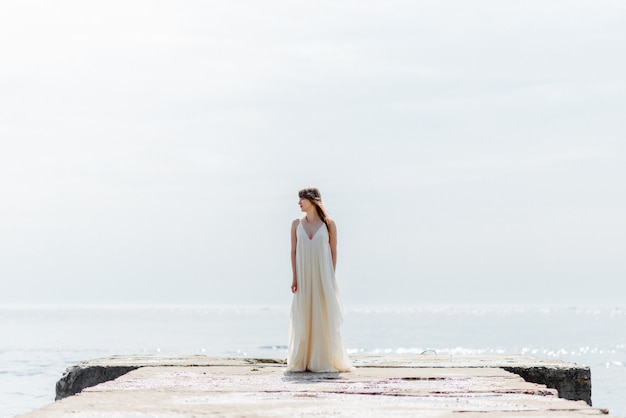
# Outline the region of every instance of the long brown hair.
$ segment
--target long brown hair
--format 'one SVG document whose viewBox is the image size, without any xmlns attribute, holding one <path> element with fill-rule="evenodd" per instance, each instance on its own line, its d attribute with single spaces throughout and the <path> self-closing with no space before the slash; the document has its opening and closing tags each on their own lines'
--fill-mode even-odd
<svg viewBox="0 0 626 418">
<path fill-rule="evenodd" d="M 307 188 L 301 189 L 298 193 L 299 198 L 304 198 L 310 201 L 316 206 L 316 210 L 318 215 L 326 226 L 330 235 L 330 228 L 329 223 L 330 219 L 324 208 L 322 203 L 321 194 L 318 188 L 314 187 Z"/>
</svg>

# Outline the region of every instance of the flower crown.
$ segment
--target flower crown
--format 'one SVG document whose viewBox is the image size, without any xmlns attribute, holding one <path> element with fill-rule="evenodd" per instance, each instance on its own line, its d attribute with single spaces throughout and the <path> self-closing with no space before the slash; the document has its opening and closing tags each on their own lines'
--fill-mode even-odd
<svg viewBox="0 0 626 418">
<path fill-rule="evenodd" d="M 322 203 L 321 197 L 314 192 L 314 191 L 307 190 L 302 192 L 301 191 L 300 196 L 301 198 L 305 198 L 311 201 L 321 205 Z"/>
</svg>

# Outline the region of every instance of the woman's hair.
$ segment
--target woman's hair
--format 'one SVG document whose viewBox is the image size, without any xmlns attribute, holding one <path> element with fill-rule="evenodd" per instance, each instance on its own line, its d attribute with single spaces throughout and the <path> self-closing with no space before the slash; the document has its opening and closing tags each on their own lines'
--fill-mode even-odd
<svg viewBox="0 0 626 418">
<path fill-rule="evenodd" d="M 304 198 L 312 202 L 316 207 L 317 213 L 326 226 L 330 234 L 329 218 L 324 208 L 322 203 L 321 194 L 318 188 L 312 187 L 308 188 L 301 189 L 298 193 L 299 198 Z"/>
</svg>

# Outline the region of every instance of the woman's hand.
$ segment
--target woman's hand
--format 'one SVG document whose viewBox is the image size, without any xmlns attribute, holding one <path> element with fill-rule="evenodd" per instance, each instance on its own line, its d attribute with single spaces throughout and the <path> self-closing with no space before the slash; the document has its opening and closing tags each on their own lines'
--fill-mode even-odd
<svg viewBox="0 0 626 418">
<path fill-rule="evenodd" d="M 295 293 L 297 290 L 297 281 L 295 278 L 292 282 L 291 289 L 292 293 Z"/>
</svg>

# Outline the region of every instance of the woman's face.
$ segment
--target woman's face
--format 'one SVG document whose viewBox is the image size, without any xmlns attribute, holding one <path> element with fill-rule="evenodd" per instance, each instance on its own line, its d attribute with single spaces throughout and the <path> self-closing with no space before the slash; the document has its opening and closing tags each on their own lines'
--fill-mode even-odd
<svg viewBox="0 0 626 418">
<path fill-rule="evenodd" d="M 309 210 L 312 207 L 313 203 L 309 200 L 305 198 L 300 198 L 299 201 L 299 205 L 301 209 L 301 211 L 305 212 Z"/>
</svg>

